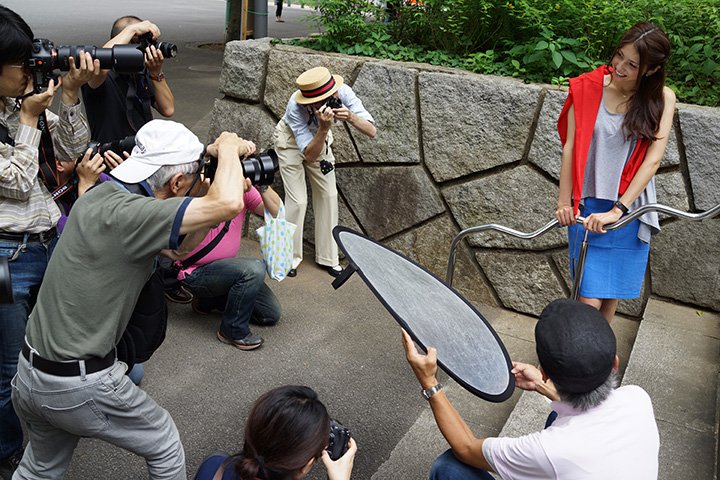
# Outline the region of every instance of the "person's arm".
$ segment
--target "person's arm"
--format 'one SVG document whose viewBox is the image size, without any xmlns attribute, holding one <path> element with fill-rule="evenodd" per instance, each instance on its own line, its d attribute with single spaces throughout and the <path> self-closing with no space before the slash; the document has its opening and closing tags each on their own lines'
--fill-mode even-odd
<svg viewBox="0 0 720 480">
<path fill-rule="evenodd" d="M 70 70 L 63 78 L 60 83 L 62 92 L 61 97 L 62 103 L 68 106 L 72 106 L 79 102 L 79 89 L 84 84 L 99 76 L 100 71 L 100 61 L 97 59 L 93 60 L 89 52 L 83 52 L 79 57 L 77 67 L 74 57 L 69 57 Z"/>
<path fill-rule="evenodd" d="M 209 226 L 188 233 L 183 240 L 178 249 L 173 250 L 167 249 L 162 250 L 160 254 L 175 261 L 181 261 L 188 257 L 191 252 L 203 241 L 211 229 L 211 227 Z"/>
<path fill-rule="evenodd" d="M 647 186 L 659 167 L 667 145 L 672 125 L 676 100 L 674 92 L 669 87 L 664 87 L 663 93 L 664 99 L 664 107 L 657 135 L 658 139 L 649 145 L 643 162 L 625 191 L 619 200 L 624 206 L 628 207 L 633 204 Z M 618 221 L 624 213 L 615 205 L 609 212 L 591 214 L 584 222 L 584 227 L 594 233 L 606 233 L 604 226 Z"/>
<path fill-rule="evenodd" d="M 570 105 L 567 115 L 567 136 L 566 141 L 563 147 L 561 169 L 559 183 L 559 194 L 557 208 L 555 216 L 560 224 L 566 226 L 575 224 L 575 219 L 574 210 L 572 204 L 572 171 L 575 125 L 574 106 Z"/>
<path fill-rule="evenodd" d="M 303 153 L 306 159 L 310 162 L 316 162 L 318 158 L 323 152 L 327 148 L 326 144 L 326 140 L 331 127 L 334 116 L 333 110 L 324 105 L 316 112 L 319 122 L 318 130 L 309 144 L 308 144 Z"/>
<path fill-rule="evenodd" d="M 511 372 L 515 377 L 515 382 L 517 387 L 523 390 L 531 391 L 535 391 L 545 396 L 553 401 L 559 401 L 561 400 L 550 378 L 544 379 L 540 370 L 529 364 L 517 362 L 513 362 L 513 368 Z"/>
<path fill-rule="evenodd" d="M 180 230 L 180 235 L 186 234 L 195 230 L 212 226 L 234 218 L 240 214 L 244 208 L 243 195 L 250 187 L 250 180 L 244 177 L 240 158 L 253 153 L 255 149 L 254 143 L 242 139 L 233 133 L 223 132 L 217 140 L 207 148 L 207 153 L 218 158 L 218 165 L 214 180 L 208 189 L 207 194 L 199 198 L 194 198 L 190 201 L 184 214 Z M 245 188 L 238 188 L 241 184 Z"/>
<path fill-rule="evenodd" d="M 482 445 L 485 439 L 477 439 L 442 390 L 441 390 L 430 397 L 429 402 L 439 429 L 451 447 L 456 457 L 464 463 L 489 471 L 494 471 L 484 456 L 482 449 Z M 426 390 L 435 386 L 439 383 L 436 378 L 437 366 L 437 350 L 429 347 L 426 355 L 419 354 L 409 334 L 402 328 L 403 344 L 407 360 L 421 385 L 422 389 Z"/>
<path fill-rule="evenodd" d="M 76 166 L 76 173 L 78 177 L 78 183 L 77 188 L 78 198 L 84 194 L 88 189 L 95 185 L 99 178 L 101 173 L 106 169 L 102 156 L 98 154 L 94 155 L 91 159 L 90 154 L 93 149 L 88 149 L 83 158 Z"/>
<path fill-rule="evenodd" d="M 263 201 L 255 208 L 254 212 L 260 216 L 264 216 L 264 211 L 266 210 L 275 218 L 278 214 L 281 201 L 277 193 L 270 187 L 264 192 L 260 191 L 260 195 Z"/>
<path fill-rule="evenodd" d="M 343 107 L 338 109 L 333 109 L 336 119 L 348 123 L 354 127 L 361 133 L 371 138 L 375 137 L 377 133 L 375 125 L 368 120 L 358 116 L 347 107 L 344 104 Z"/>
<path fill-rule="evenodd" d="M 117 35 L 104 44 L 102 48 L 111 48 L 116 45 L 123 45 L 131 43 L 131 42 L 136 35 L 139 36 L 147 32 L 152 32 L 153 38 L 154 40 L 160 36 L 160 31 L 157 26 L 148 21 L 144 21 L 142 22 L 130 24 L 126 27 Z M 98 76 L 89 81 L 88 84 L 92 89 L 96 89 L 103 84 L 110 70 L 101 70 Z"/>
<path fill-rule="evenodd" d="M 152 46 L 146 48 L 145 59 L 146 57 L 146 67 L 152 82 L 155 101 L 154 100 L 153 106 L 159 113 L 165 117 L 171 117 L 174 113 L 174 97 L 165 78 L 160 78 L 164 58 L 161 51 Z"/>
</svg>

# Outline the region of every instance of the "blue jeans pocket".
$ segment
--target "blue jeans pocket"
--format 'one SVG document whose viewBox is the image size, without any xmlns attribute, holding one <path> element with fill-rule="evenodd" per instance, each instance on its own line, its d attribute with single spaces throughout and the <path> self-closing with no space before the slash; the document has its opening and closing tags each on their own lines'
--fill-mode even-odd
<svg viewBox="0 0 720 480">
<path fill-rule="evenodd" d="M 109 423 L 107 418 L 100 410 L 91 398 L 79 404 L 66 407 L 58 407 L 46 405 L 42 405 L 42 410 L 47 421 L 54 426 L 79 436 L 93 436 L 98 434 L 107 428 Z"/>
</svg>

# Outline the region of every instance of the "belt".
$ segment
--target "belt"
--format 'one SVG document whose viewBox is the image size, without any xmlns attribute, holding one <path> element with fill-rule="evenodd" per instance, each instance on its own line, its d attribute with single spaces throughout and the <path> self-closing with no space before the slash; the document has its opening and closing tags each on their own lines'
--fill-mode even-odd
<svg viewBox="0 0 720 480">
<path fill-rule="evenodd" d="M 103 358 L 94 357 L 86 360 L 76 360 L 63 362 L 59 362 L 46 359 L 33 352 L 31 361 L 30 348 L 25 342 L 22 346 L 22 353 L 26 360 L 35 368 L 45 373 L 58 376 L 81 376 L 80 362 L 84 362 L 85 366 L 85 374 L 91 374 L 105 369 L 111 366 L 115 362 L 116 356 L 115 348 Z"/>
<path fill-rule="evenodd" d="M 28 234 L 28 242 L 34 242 L 45 243 L 51 240 L 57 236 L 57 227 L 53 227 L 45 232 L 38 233 Z M 0 231 L 0 239 L 5 240 L 18 241 L 22 242 L 24 240 L 26 233 L 16 233 L 12 232 Z"/>
</svg>

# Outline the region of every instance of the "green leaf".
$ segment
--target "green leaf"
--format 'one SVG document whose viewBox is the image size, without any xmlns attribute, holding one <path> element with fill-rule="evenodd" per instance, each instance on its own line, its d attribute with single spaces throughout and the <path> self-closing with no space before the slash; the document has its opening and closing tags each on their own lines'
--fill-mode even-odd
<svg viewBox="0 0 720 480">
<path fill-rule="evenodd" d="M 553 52 L 552 56 L 552 60 L 556 67 L 557 68 L 559 69 L 563 62 L 563 56 L 558 52 Z"/>
<path fill-rule="evenodd" d="M 692 55 L 698 52 L 702 49 L 704 45 L 700 43 L 696 43 L 691 47 L 690 48 L 688 52 L 688 55 Z"/>
<path fill-rule="evenodd" d="M 709 76 L 710 75 L 715 71 L 717 67 L 717 63 L 711 59 L 709 57 L 703 64 L 702 70 L 704 74 Z"/>
<path fill-rule="evenodd" d="M 697 315 L 701 317 L 703 316 L 703 312 L 701 311 L 696 311 Z"/>
<path fill-rule="evenodd" d="M 542 40 L 538 42 L 535 47 L 535 50 L 543 50 L 547 49 L 549 45 L 547 41 Z"/>
<path fill-rule="evenodd" d="M 577 64 L 577 58 L 575 54 L 571 51 L 563 50 L 561 53 L 565 59 L 574 64 Z"/>
<path fill-rule="evenodd" d="M 512 59 L 511 62 L 513 66 L 517 69 L 520 69 L 520 64 L 518 60 Z"/>
</svg>

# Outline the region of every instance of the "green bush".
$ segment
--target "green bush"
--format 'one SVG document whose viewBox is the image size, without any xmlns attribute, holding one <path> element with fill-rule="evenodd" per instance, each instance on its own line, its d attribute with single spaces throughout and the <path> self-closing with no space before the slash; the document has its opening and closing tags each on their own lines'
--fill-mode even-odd
<svg viewBox="0 0 720 480">
<path fill-rule="evenodd" d="M 364 0 L 311 0 L 316 10 L 306 20 L 322 28 L 324 34 L 293 42 L 312 48 L 349 54 L 428 63 L 466 69 L 478 73 L 514 76 L 529 82 L 567 84 L 568 79 L 608 62 L 614 47 L 625 31 L 637 21 L 650 21 L 662 27 L 671 40 L 673 53 L 668 69 L 668 84 L 677 93 L 679 101 L 720 107 L 720 8 L 718 0 L 426 0 L 411 3 L 406 0 L 396 0 L 395 15 L 389 15 L 374 3 Z"/>
</svg>

